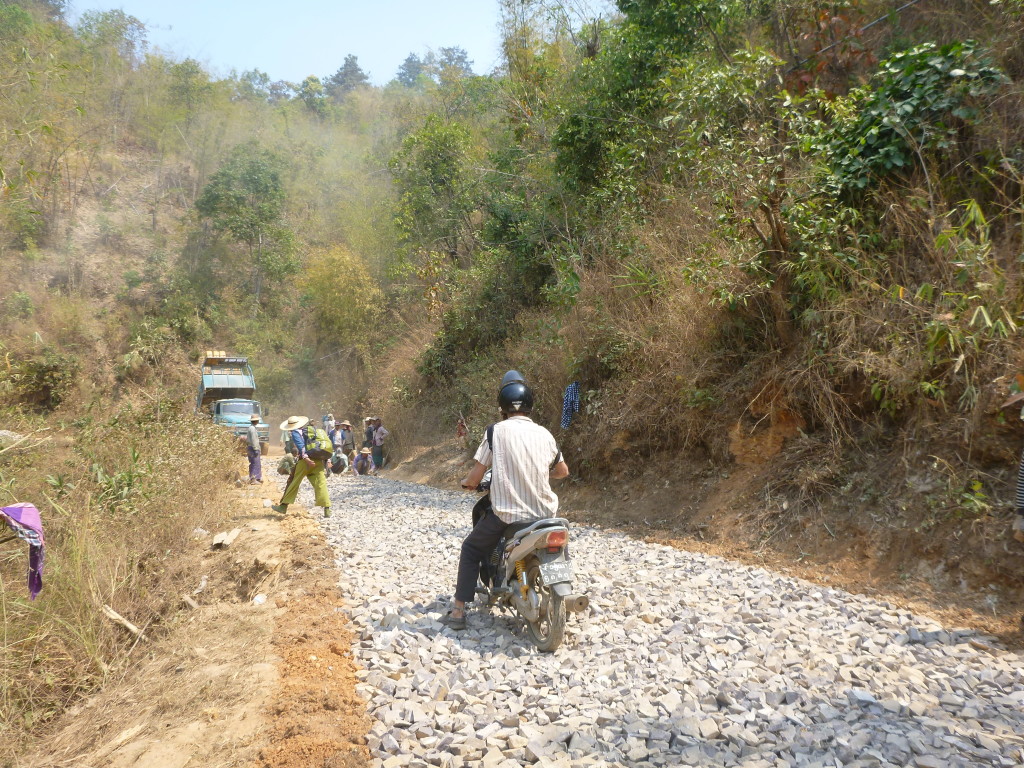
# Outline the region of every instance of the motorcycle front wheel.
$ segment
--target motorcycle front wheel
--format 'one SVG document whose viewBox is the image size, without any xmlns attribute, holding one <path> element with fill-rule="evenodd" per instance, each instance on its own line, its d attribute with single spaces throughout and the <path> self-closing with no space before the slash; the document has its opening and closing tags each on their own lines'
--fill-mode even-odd
<svg viewBox="0 0 1024 768">
<path fill-rule="evenodd" d="M 542 652 L 552 652 L 560 645 L 564 637 L 566 618 L 566 613 L 563 597 L 559 595 L 550 587 L 544 585 L 540 572 L 539 564 L 535 561 L 528 567 L 527 578 L 529 589 L 540 597 L 539 618 L 534 622 L 527 622 L 528 632 L 535 646 Z"/>
</svg>

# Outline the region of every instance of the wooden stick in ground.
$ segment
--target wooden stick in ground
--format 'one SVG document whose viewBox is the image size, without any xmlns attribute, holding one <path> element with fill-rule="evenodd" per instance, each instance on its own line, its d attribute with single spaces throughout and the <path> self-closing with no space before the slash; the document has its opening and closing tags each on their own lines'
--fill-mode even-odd
<svg viewBox="0 0 1024 768">
<path fill-rule="evenodd" d="M 102 610 L 105 615 L 114 622 L 122 626 L 138 638 L 142 640 L 148 639 L 142 630 L 119 614 L 113 609 L 107 605 L 103 605 Z"/>
</svg>

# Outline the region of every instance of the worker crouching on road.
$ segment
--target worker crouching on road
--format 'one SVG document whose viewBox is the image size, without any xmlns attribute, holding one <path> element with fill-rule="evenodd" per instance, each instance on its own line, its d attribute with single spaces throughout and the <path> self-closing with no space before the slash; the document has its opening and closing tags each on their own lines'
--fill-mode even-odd
<svg viewBox="0 0 1024 768">
<path fill-rule="evenodd" d="M 302 478 L 308 478 L 315 492 L 315 506 L 322 506 L 324 517 L 330 517 L 331 511 L 323 461 L 312 458 L 307 454 L 307 444 L 309 437 L 306 429 L 310 422 L 309 417 L 293 416 L 280 425 L 281 430 L 288 432 L 297 462 L 295 469 L 279 503 L 270 507 L 276 512 L 284 514 L 289 504 L 294 503 Z"/>
<path fill-rule="evenodd" d="M 376 473 L 376 467 L 371 454 L 371 449 L 363 447 L 352 463 L 351 467 L 353 475 L 368 475 Z"/>
<path fill-rule="evenodd" d="M 330 462 L 330 471 L 336 475 L 344 473 L 349 468 L 349 460 L 341 447 L 337 447 L 332 455 Z"/>
<path fill-rule="evenodd" d="M 294 470 L 297 462 L 294 456 L 289 453 L 282 457 L 282 458 L 278 464 L 277 470 L 278 474 L 284 475 L 290 477 Z"/>
</svg>

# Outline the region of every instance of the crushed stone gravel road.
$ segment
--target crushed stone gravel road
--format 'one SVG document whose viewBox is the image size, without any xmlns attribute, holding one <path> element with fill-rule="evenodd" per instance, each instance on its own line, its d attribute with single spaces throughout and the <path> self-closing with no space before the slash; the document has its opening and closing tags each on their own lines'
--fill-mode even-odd
<svg viewBox="0 0 1024 768">
<path fill-rule="evenodd" d="M 575 525 L 570 543 L 576 574 L 574 589 L 591 597 L 590 615 L 570 616 L 564 644 L 553 655 L 536 652 L 515 616 L 474 606 L 466 632 L 456 633 L 441 624 L 454 583 L 460 542 L 469 529 L 473 495 L 374 477 L 330 477 L 334 517 L 320 521 L 337 556 L 343 592 L 355 630 L 359 685 L 373 723 L 368 739 L 375 766 L 510 767 L 531 764 L 546 766 L 915 766 L 922 768 L 1024 765 L 1024 659 L 970 630 L 946 628 L 889 604 L 717 558 L 645 542 L 611 531 Z M 299 501 L 311 506 L 313 494 L 306 484 Z"/>
</svg>

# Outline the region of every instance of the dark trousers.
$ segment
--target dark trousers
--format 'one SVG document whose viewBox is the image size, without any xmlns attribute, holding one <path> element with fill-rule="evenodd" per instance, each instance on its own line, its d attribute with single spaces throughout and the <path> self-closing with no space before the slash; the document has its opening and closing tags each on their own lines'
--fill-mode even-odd
<svg viewBox="0 0 1024 768">
<path fill-rule="evenodd" d="M 473 602 L 481 561 L 490 556 L 508 525 L 492 512 L 488 512 L 476 524 L 462 543 L 455 596 L 456 601 Z"/>
<path fill-rule="evenodd" d="M 247 453 L 249 464 L 249 479 L 252 480 L 262 481 L 261 454 L 260 450 L 247 446 Z"/>
</svg>

